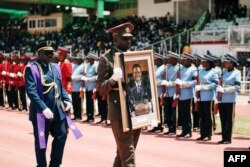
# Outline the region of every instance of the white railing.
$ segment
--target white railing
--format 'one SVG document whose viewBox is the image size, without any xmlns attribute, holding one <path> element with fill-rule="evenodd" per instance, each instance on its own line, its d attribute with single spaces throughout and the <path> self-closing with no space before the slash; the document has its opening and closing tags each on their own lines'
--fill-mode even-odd
<svg viewBox="0 0 250 167">
<path fill-rule="evenodd" d="M 199 31 L 191 32 L 191 38 L 190 36 L 191 42 L 192 43 L 199 42 L 203 43 L 201 42 L 216 42 L 227 41 L 228 39 L 228 31 L 226 30 L 208 30 L 206 31 Z"/>
<path fill-rule="evenodd" d="M 240 92 L 243 93 L 250 93 L 250 81 L 241 81 L 241 87 Z"/>
<path fill-rule="evenodd" d="M 233 46 L 246 45 L 250 45 L 250 25 L 241 25 L 239 26 L 230 26 L 228 29 L 228 42 L 229 46 Z"/>
</svg>

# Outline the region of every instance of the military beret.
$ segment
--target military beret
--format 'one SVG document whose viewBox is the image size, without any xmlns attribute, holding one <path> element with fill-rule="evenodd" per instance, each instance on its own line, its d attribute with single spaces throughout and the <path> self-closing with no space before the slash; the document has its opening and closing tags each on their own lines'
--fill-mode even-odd
<svg viewBox="0 0 250 167">
<path fill-rule="evenodd" d="M 43 41 L 40 43 L 39 43 L 37 47 L 37 51 L 45 50 L 48 51 L 55 51 L 56 45 L 53 41 L 47 40 L 48 41 Z"/>
<path fill-rule="evenodd" d="M 124 23 L 114 27 L 108 29 L 108 31 L 112 33 L 113 36 L 117 36 L 132 37 L 133 35 L 131 33 L 134 28 L 134 27 L 131 23 L 127 22 L 128 23 Z"/>
</svg>

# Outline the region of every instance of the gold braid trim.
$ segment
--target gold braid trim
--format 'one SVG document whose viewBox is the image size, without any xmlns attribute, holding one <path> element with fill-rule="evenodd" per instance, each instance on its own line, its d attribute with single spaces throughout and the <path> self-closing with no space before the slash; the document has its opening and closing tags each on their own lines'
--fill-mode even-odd
<svg viewBox="0 0 250 167">
<path fill-rule="evenodd" d="M 54 86 L 55 88 L 56 90 L 56 85 L 55 81 L 54 81 L 50 83 L 45 83 L 44 76 L 43 78 L 44 74 L 40 64 L 38 63 L 36 63 L 40 73 L 41 79 L 41 84 L 46 87 L 50 87 L 45 91 L 44 90 L 43 94 L 47 94 Z"/>
</svg>

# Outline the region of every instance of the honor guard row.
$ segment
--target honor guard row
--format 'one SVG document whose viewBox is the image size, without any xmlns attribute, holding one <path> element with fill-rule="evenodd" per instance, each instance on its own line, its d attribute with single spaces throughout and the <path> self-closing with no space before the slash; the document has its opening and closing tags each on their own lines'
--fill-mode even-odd
<svg viewBox="0 0 250 167">
<path fill-rule="evenodd" d="M 234 56 L 227 54 L 220 59 L 216 56 L 209 53 L 202 55 L 186 53 L 180 54 L 169 51 L 166 59 L 167 65 L 162 64 L 163 57 L 156 54 L 154 56 L 157 61 L 155 59 L 155 65 L 156 79 L 158 87 L 158 91 L 161 119 L 161 123 L 157 126 L 148 131 L 149 132 L 163 131 L 163 122 L 167 124 L 168 131 L 163 134 L 168 135 L 176 135 L 177 126 L 181 126 L 182 130 L 181 134 L 178 134 L 177 137 L 189 138 L 192 137 L 192 131 L 196 131 L 200 127 L 200 136 L 197 140 L 209 141 L 216 127 L 215 120 L 215 115 L 219 109 L 222 131 L 222 139 L 218 144 L 227 144 L 232 142 L 232 129 L 234 117 L 234 107 L 237 95 L 237 91 L 239 91 L 241 78 L 240 71 L 236 69 L 239 62 Z M 217 66 L 220 61 L 221 67 Z M 164 114 L 164 120 L 161 118 Z M 162 113 L 162 109 L 165 111 Z"/>
<path fill-rule="evenodd" d="M 27 64 L 31 57 L 31 55 L 29 54 L 25 54 L 21 55 L 13 54 L 0 53 L 0 105 L 1 107 L 5 107 L 11 110 L 23 110 L 27 111 L 27 105 L 25 89 L 24 76 L 24 70 Z M 9 103 L 7 104 L 9 105 L 5 105 L 5 102 Z M 7 98 L 6 100 L 5 98 L 5 94 Z"/>
</svg>

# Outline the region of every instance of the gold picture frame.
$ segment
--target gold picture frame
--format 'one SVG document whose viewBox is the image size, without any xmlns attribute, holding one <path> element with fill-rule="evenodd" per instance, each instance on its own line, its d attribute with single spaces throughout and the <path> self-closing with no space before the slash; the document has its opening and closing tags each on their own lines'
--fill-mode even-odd
<svg viewBox="0 0 250 167">
<path fill-rule="evenodd" d="M 114 64 L 114 68 L 119 66 L 122 70 L 124 75 L 123 80 L 118 80 L 119 91 L 121 106 L 121 113 L 122 119 L 123 131 L 126 132 L 130 130 L 138 129 L 152 124 L 159 123 L 160 121 L 159 105 L 158 101 L 157 88 L 155 77 L 154 67 L 153 50 L 146 50 L 144 51 L 136 51 L 120 53 L 115 53 Z M 122 58 L 125 61 L 121 61 Z"/>
</svg>

